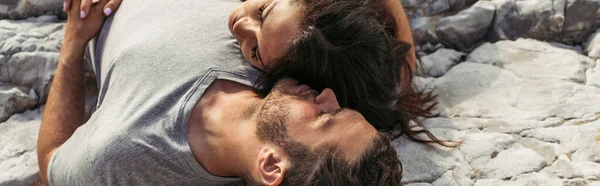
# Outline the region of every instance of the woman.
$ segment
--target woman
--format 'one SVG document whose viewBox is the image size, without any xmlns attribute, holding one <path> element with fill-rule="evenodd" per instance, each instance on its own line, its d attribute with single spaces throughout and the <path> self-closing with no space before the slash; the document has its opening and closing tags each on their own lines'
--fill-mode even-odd
<svg viewBox="0 0 600 186">
<path fill-rule="evenodd" d="M 252 0 L 243 3 L 231 13 L 229 23 L 230 30 L 238 41 L 243 55 L 252 65 L 265 71 L 257 86 L 262 94 L 266 94 L 278 79 L 289 76 L 318 90 L 328 87 L 338 93 L 337 97 L 342 107 L 347 107 L 361 112 L 376 128 L 391 130 L 399 126 L 411 139 L 422 142 L 434 142 L 444 145 L 426 130 L 415 130 L 420 125 L 411 126 L 409 122 L 419 117 L 432 117 L 431 110 L 435 105 L 432 100 L 436 97 L 428 93 L 416 92 L 411 85 L 415 64 L 415 53 L 412 46 L 412 36 L 403 10 L 398 0 L 296 0 L 289 3 L 285 0 Z M 424 140 L 417 137 L 420 132 L 426 134 L 432 140 Z"/>
</svg>

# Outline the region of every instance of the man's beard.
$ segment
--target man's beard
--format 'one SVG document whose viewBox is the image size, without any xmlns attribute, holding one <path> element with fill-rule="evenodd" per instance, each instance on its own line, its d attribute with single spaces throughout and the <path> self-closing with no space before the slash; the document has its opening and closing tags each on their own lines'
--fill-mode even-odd
<svg viewBox="0 0 600 186">
<path fill-rule="evenodd" d="M 257 116 L 257 135 L 260 140 L 272 142 L 279 145 L 289 138 L 287 134 L 287 117 L 290 112 L 290 107 L 283 99 L 286 95 L 276 87 L 265 99 L 265 103 L 262 107 Z"/>
</svg>

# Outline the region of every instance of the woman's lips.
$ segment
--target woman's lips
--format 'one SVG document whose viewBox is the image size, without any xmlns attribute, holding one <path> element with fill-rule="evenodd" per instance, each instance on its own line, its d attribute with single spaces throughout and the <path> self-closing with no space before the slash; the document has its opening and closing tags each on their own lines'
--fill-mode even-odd
<svg viewBox="0 0 600 186">
<path fill-rule="evenodd" d="M 239 15 L 235 15 L 237 16 L 234 16 L 231 22 L 230 29 L 232 32 L 235 25 L 239 19 Z"/>
</svg>

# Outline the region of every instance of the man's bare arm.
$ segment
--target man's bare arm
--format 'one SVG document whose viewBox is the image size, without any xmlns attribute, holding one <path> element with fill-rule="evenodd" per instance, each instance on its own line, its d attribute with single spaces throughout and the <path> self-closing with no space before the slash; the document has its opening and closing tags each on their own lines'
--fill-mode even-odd
<svg viewBox="0 0 600 186">
<path fill-rule="evenodd" d="M 78 127 L 84 123 L 84 119 L 85 111 L 84 107 L 83 76 L 83 60 L 85 44 L 65 40 L 61 49 L 60 57 L 57 69 L 49 95 L 44 112 L 38 140 L 38 158 L 40 169 L 40 174 L 43 182 L 48 185 L 47 174 L 47 169 L 50 158 L 61 145 L 68 140 Z"/>
<path fill-rule="evenodd" d="M 83 5 L 90 4 L 92 0 L 72 0 L 71 6 L 69 6 L 67 23 L 65 27 L 65 35 L 61 49 L 59 61 L 52 85 L 46 105 L 39 134 L 37 147 L 38 159 L 40 170 L 40 175 L 44 184 L 48 185 L 48 167 L 50 159 L 57 149 L 67 141 L 72 136 L 76 129 L 84 123 L 85 119 L 84 92 L 84 65 L 83 60 L 86 43 L 98 33 L 105 19 L 103 8 L 110 1 L 99 1 L 96 6 L 89 8 L 89 12 L 83 13 L 81 11 Z"/>
</svg>

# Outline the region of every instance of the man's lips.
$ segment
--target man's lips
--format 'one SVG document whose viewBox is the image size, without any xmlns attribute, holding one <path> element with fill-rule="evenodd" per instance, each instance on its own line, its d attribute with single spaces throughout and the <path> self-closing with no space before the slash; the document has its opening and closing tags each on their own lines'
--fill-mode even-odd
<svg viewBox="0 0 600 186">
<path fill-rule="evenodd" d="M 297 95 L 300 95 L 308 91 L 310 91 L 313 89 L 310 86 L 306 85 L 300 85 L 297 89 Z"/>
</svg>

